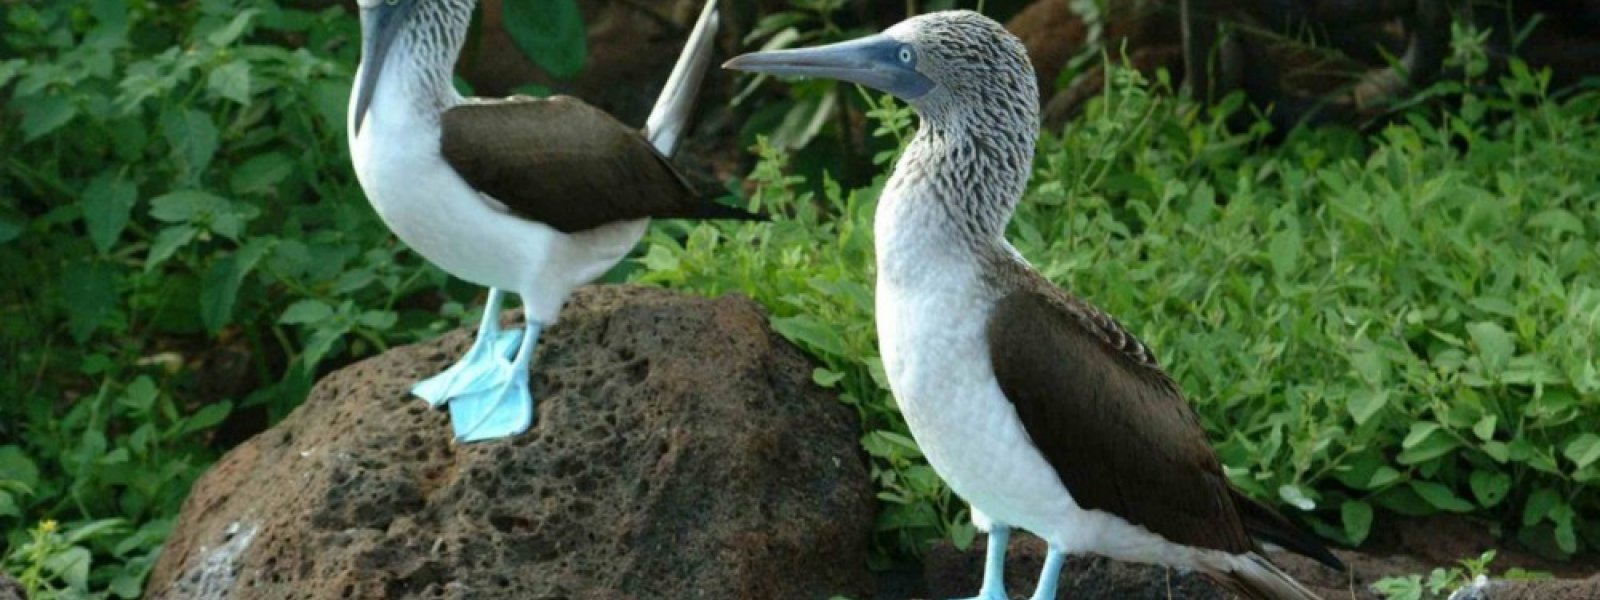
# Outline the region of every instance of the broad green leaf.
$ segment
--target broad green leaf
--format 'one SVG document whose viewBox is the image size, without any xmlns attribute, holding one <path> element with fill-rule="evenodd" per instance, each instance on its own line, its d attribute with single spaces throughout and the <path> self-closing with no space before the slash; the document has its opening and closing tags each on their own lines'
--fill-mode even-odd
<svg viewBox="0 0 1600 600">
<path fill-rule="evenodd" d="M 1341 516 L 1344 529 L 1351 545 L 1359 545 L 1369 536 L 1374 513 L 1371 505 L 1363 501 L 1348 500 L 1341 503 Z"/>
<path fill-rule="evenodd" d="M 181 435 L 209 429 L 221 423 L 231 413 L 232 405 L 231 401 L 223 400 L 223 401 L 207 404 L 186 419 L 178 433 Z"/>
<path fill-rule="evenodd" d="M 575 76 L 582 70 L 587 58 L 587 31 L 576 0 L 518 0 L 503 4 L 503 23 L 512 40 L 527 57 L 555 77 L 563 79 Z"/>
<path fill-rule="evenodd" d="M 18 101 L 22 109 L 22 119 L 21 126 L 25 142 L 31 142 L 60 128 L 70 122 L 77 113 L 77 107 L 67 98 L 57 95 L 43 95 L 30 97 Z"/>
<path fill-rule="evenodd" d="M 1273 235 L 1268 247 L 1269 257 L 1274 273 L 1280 277 L 1288 277 L 1296 273 L 1300 257 L 1301 248 L 1304 246 L 1298 225 L 1291 225 Z"/>
<path fill-rule="evenodd" d="M 39 482 L 39 470 L 33 460 L 26 455 L 21 447 L 13 445 L 0 446 L 0 481 L 12 481 L 17 482 L 28 488 L 38 487 Z"/>
<path fill-rule="evenodd" d="M 250 64 L 242 59 L 236 59 L 212 71 L 209 75 L 207 81 L 208 89 L 219 97 L 233 101 L 243 105 L 248 105 L 251 101 L 251 75 Z"/>
<path fill-rule="evenodd" d="M 150 271 L 167 260 L 180 249 L 192 241 L 199 232 L 195 227 L 188 225 L 180 225 L 163 228 L 157 235 L 152 244 L 146 259 L 145 270 Z"/>
<path fill-rule="evenodd" d="M 334 309 L 324 302 L 313 299 L 305 299 L 297 302 L 288 307 L 277 321 L 282 324 L 312 324 L 322 322 L 334 316 Z"/>
<path fill-rule="evenodd" d="M 1386 406 L 1390 391 L 1385 389 L 1369 392 L 1357 391 L 1352 394 L 1347 403 L 1347 409 L 1358 426 L 1366 423 L 1376 415 Z"/>
<path fill-rule="evenodd" d="M 1474 469 L 1469 479 L 1469 483 L 1473 493 L 1479 504 L 1485 508 L 1492 508 L 1504 500 L 1510 490 L 1512 482 L 1511 477 L 1503 472 Z"/>
<path fill-rule="evenodd" d="M 58 552 L 46 558 L 43 564 L 46 569 L 58 577 L 72 589 L 84 592 L 88 591 L 88 580 L 92 557 L 89 550 L 78 546 L 74 546 Z"/>
<path fill-rule="evenodd" d="M 270 192 L 292 174 L 295 166 L 294 162 L 285 154 L 278 152 L 267 152 L 250 158 L 233 170 L 230 176 L 230 188 L 235 195 L 257 194 Z"/>
<path fill-rule="evenodd" d="M 78 262 L 64 269 L 60 275 L 61 300 L 68 313 L 69 332 L 75 341 L 83 344 L 115 309 L 118 303 L 116 270 L 110 265 L 99 261 Z"/>
<path fill-rule="evenodd" d="M 1286 484 L 1278 487 L 1278 495 L 1286 503 L 1303 511 L 1311 511 L 1316 509 L 1316 502 L 1299 486 L 1290 484 Z"/>
<path fill-rule="evenodd" d="M 1528 498 L 1524 505 L 1522 518 L 1524 526 L 1531 526 L 1544 520 L 1549 514 L 1551 509 L 1561 502 L 1561 496 L 1553 489 L 1541 487 L 1533 492 Z"/>
<path fill-rule="evenodd" d="M 170 223 L 192 222 L 207 216 L 227 210 L 228 200 L 207 192 L 198 190 L 180 190 L 159 196 L 151 200 L 150 216 L 158 220 Z"/>
<path fill-rule="evenodd" d="M 1482 441 L 1488 441 L 1493 439 L 1496 428 L 1497 421 L 1497 417 L 1491 414 L 1483 416 L 1473 427 L 1474 434 Z"/>
<path fill-rule="evenodd" d="M 1572 437 L 1566 444 L 1563 451 L 1564 456 L 1574 463 L 1577 469 L 1582 469 L 1600 459 L 1600 436 L 1593 433 L 1585 432 Z"/>
<path fill-rule="evenodd" d="M 776 317 L 771 319 L 772 326 L 781 335 L 791 340 L 809 347 L 826 355 L 845 355 L 845 344 L 837 329 L 827 325 L 810 316 L 800 315 L 791 317 Z"/>
<path fill-rule="evenodd" d="M 1449 488 L 1442 484 L 1429 481 L 1414 481 L 1409 482 L 1410 487 L 1424 500 L 1429 504 L 1438 509 L 1451 512 L 1471 512 L 1474 508 L 1472 504 L 1455 495 Z"/>
<path fill-rule="evenodd" d="M 137 198 L 138 187 L 108 171 L 93 179 L 84 190 L 81 203 L 86 227 L 91 241 L 101 253 L 108 253 L 116 243 L 126 226 Z"/>
<path fill-rule="evenodd" d="M 231 45 L 240 38 L 260 11 L 252 8 L 241 11 L 229 22 L 206 35 L 206 41 L 213 46 L 220 47 Z"/>
<path fill-rule="evenodd" d="M 0 210 L 0 244 L 5 244 L 17 239 L 26 231 L 27 225 L 27 218 L 19 214 L 9 214 L 10 211 Z"/>
<path fill-rule="evenodd" d="M 22 518 L 22 511 L 15 498 L 10 492 L 0 488 L 0 517 Z M 0 477 L 4 477 L 1 473 Z"/>
<path fill-rule="evenodd" d="M 200 297 L 201 318 L 207 329 L 214 334 L 221 331 L 232 319 L 239 289 L 246 277 L 266 254 L 272 244 L 268 238 L 255 238 L 233 253 L 215 262 L 202 279 Z"/>
<path fill-rule="evenodd" d="M 1486 367 L 1492 374 L 1503 370 L 1515 353 L 1515 344 L 1510 334 L 1497 323 L 1488 321 L 1469 323 L 1467 328 Z"/>
<path fill-rule="evenodd" d="M 120 401 L 125 406 L 131 409 L 137 414 L 147 413 L 152 410 L 159 395 L 159 389 L 150 377 L 141 375 L 126 387 Z"/>
<path fill-rule="evenodd" d="M 1444 431 L 1438 423 L 1421 422 L 1413 424 L 1410 431 L 1402 443 L 1403 450 L 1397 459 L 1401 464 L 1413 465 L 1440 457 L 1459 446 L 1459 442 Z"/>
<path fill-rule="evenodd" d="M 180 171 L 188 182 L 198 182 L 201 174 L 207 169 L 214 158 L 219 145 L 220 135 L 210 116 L 198 110 L 177 108 L 162 112 L 160 119 L 160 128 L 171 149 Z"/>
</svg>

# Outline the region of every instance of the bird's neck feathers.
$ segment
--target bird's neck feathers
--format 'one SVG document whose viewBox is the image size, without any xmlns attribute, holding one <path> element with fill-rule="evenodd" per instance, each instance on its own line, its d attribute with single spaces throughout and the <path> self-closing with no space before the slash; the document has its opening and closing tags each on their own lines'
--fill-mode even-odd
<svg viewBox="0 0 1600 600">
<path fill-rule="evenodd" d="M 422 115 L 434 120 L 445 109 L 459 103 L 461 98 L 453 86 L 454 70 L 469 28 L 475 0 L 416 0 L 420 3 L 396 41 L 396 48 L 389 60 L 394 61 L 385 69 L 384 78 L 395 77 L 409 102 Z"/>
<path fill-rule="evenodd" d="M 1016 106 L 1002 107 L 949 104 L 939 108 L 923 107 L 921 127 L 895 167 L 877 211 L 876 228 L 880 246 L 880 257 L 892 262 L 893 254 L 914 246 L 922 248 L 916 260 L 932 258 L 925 253 L 935 252 L 982 261 L 1014 255 L 1004 237 L 1005 229 L 1024 191 L 1030 174 L 1038 130 L 1037 97 L 1019 97 Z"/>
</svg>

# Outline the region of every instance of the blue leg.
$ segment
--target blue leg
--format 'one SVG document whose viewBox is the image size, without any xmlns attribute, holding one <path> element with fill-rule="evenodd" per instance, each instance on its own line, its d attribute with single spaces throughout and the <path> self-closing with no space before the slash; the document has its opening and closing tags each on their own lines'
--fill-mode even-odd
<svg viewBox="0 0 1600 600">
<path fill-rule="evenodd" d="M 451 399 L 449 403 L 453 428 L 458 441 L 471 442 L 503 438 L 526 432 L 534 418 L 534 406 L 529 384 L 529 366 L 542 327 L 539 323 L 530 321 L 522 338 L 515 358 L 508 362 L 497 358 L 496 375 L 492 384 Z"/>
<path fill-rule="evenodd" d="M 1065 553 L 1052 546 L 1048 551 L 1046 560 L 1032 600 L 1056 600 L 1060 573 L 1064 564 Z"/>
<path fill-rule="evenodd" d="M 504 291 L 491 288 L 475 341 L 459 361 L 439 374 L 419 382 L 412 387 L 411 392 L 436 407 L 457 396 L 473 391 L 486 388 L 493 384 L 498 373 L 500 364 L 511 356 L 522 336 L 521 330 L 502 331 L 498 325 L 504 297 Z"/>
<path fill-rule="evenodd" d="M 1004 563 L 1009 541 L 1010 527 L 998 524 L 992 524 L 990 529 L 983 582 L 979 591 L 979 595 L 968 600 L 1008 600 L 1005 585 Z"/>
</svg>

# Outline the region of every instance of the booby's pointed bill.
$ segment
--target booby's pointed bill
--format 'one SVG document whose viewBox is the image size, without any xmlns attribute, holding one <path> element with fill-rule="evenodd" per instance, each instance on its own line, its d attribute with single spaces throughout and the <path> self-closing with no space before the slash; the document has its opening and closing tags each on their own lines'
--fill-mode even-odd
<svg viewBox="0 0 1600 600">
<path fill-rule="evenodd" d="M 415 0 L 361 0 L 360 16 L 363 41 L 357 97 L 351 126 L 358 134 L 371 104 L 374 92 L 391 46 L 415 5 Z"/>
<path fill-rule="evenodd" d="M 935 87 L 934 82 L 917 70 L 918 54 L 913 46 L 883 34 L 879 34 L 855 40 L 813 48 L 793 49 L 751 53 L 739 56 L 724 64 L 724 68 L 759 73 L 827 78 L 856 83 L 882 91 L 908 101 L 922 97 Z"/>
</svg>

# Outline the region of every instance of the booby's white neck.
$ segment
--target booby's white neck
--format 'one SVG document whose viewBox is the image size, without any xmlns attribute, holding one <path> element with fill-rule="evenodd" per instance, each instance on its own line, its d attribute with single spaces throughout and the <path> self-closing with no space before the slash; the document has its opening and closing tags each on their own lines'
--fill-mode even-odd
<svg viewBox="0 0 1600 600">
<path fill-rule="evenodd" d="M 874 226 L 880 283 L 886 279 L 908 285 L 920 282 L 948 281 L 951 270 L 981 270 L 990 259 L 1016 255 L 1004 237 L 1005 228 L 1027 185 L 1036 134 L 1036 122 L 998 123 L 958 114 L 925 119 L 902 156 L 879 199 Z"/>
</svg>

